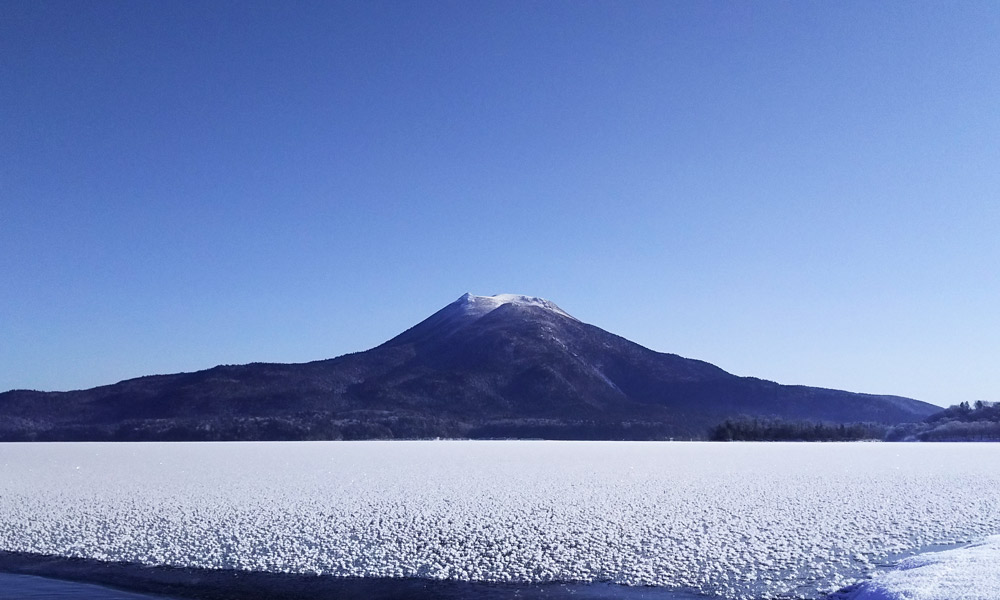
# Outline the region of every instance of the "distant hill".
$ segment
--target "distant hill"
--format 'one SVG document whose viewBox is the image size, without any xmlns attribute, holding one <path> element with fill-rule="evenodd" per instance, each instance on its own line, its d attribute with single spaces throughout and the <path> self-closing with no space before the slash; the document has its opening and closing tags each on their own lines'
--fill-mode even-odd
<svg viewBox="0 0 1000 600">
<path fill-rule="evenodd" d="M 369 351 L 303 364 L 254 364 L 217 367 L 199 372 L 141 377 L 87 390 L 67 392 L 10 391 L 0 394 L 0 440 L 166 440 L 347 439 L 462 437 L 482 438 L 621 439 L 703 438 L 725 418 L 744 415 L 834 423 L 875 422 L 891 424 L 921 420 L 940 408 L 912 399 L 779 384 L 755 378 L 735 376 L 707 362 L 657 352 L 580 321 L 547 300 L 517 295 L 477 296 L 466 294 L 400 335 Z"/>
</svg>

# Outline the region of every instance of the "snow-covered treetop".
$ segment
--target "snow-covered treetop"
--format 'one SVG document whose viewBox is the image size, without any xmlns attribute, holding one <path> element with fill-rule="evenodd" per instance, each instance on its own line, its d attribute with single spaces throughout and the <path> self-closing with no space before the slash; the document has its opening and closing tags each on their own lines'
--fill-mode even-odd
<svg viewBox="0 0 1000 600">
<path fill-rule="evenodd" d="M 543 298 L 513 294 L 499 294 L 491 296 L 478 296 L 467 292 L 458 300 L 457 304 L 461 305 L 468 315 L 482 316 L 505 304 L 510 304 L 539 307 L 575 320 L 576 319 L 552 302 Z"/>
</svg>

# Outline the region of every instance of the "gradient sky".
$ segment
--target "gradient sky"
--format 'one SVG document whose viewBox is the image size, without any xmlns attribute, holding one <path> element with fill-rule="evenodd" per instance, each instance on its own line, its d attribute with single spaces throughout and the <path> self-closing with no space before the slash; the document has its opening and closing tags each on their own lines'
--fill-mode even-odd
<svg viewBox="0 0 1000 600">
<path fill-rule="evenodd" d="M 253 361 L 302 362 L 367 349 L 391 337 L 463 294 L 519 293 L 547 297 L 579 318 L 654 349 L 707 360 L 735 374 L 863 392 L 900 394 L 940 404 L 1000 399 L 1000 9 L 996 2 L 237 2 L 9 0 L 0 8 L 0 388 L 77 389 L 139 376 Z"/>
</svg>

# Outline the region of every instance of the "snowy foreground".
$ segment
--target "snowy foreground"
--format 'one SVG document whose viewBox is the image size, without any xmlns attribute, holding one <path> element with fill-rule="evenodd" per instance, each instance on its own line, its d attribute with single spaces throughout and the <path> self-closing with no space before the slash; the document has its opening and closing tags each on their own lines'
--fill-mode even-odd
<svg viewBox="0 0 1000 600">
<path fill-rule="evenodd" d="M 729 598 L 815 597 L 870 576 L 887 556 L 935 543 L 971 540 L 1000 532 L 1000 444 L 803 444 L 604 442 L 450 442 L 202 443 L 77 443 L 0 445 L 0 549 L 141 563 L 374 577 L 418 577 L 492 581 L 602 581 L 689 589 Z M 940 596 L 893 596 L 889 587 L 856 598 L 945 598 Z M 1000 553 L 995 539 L 980 552 Z M 875 581 L 892 583 L 893 572 Z"/>
<path fill-rule="evenodd" d="M 865 582 L 852 592 L 840 597 L 844 600 L 994 600 L 1000 597 L 1000 536 L 993 536 L 984 540 L 966 547 L 947 551 L 914 556 L 901 561 L 895 570 L 880 574 L 872 580 Z"/>
</svg>

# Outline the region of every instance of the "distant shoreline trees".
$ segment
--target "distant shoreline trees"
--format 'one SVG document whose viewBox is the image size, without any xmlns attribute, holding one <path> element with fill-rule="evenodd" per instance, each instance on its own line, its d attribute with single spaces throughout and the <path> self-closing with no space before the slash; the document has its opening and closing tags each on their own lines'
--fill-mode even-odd
<svg viewBox="0 0 1000 600">
<path fill-rule="evenodd" d="M 858 423 L 842 424 L 808 421 L 790 421 L 777 418 L 739 417 L 729 419 L 710 429 L 709 436 L 710 441 L 861 441 L 865 440 L 896 441 L 1000 441 L 1000 403 L 977 401 L 975 403 L 963 402 L 945 409 L 928 417 L 922 422 L 904 423 L 891 426 L 877 423 Z"/>
<path fill-rule="evenodd" d="M 1000 441 L 1000 403 L 980 401 L 971 405 L 967 402 L 961 402 L 932 415 L 920 423 L 905 423 L 891 427 L 884 438 L 888 441 Z"/>
<path fill-rule="evenodd" d="M 710 441 L 845 441 L 882 440 L 889 426 L 876 423 L 854 423 L 844 424 L 804 421 L 792 421 L 774 418 L 741 417 L 727 420 L 712 429 L 709 436 Z"/>
</svg>

